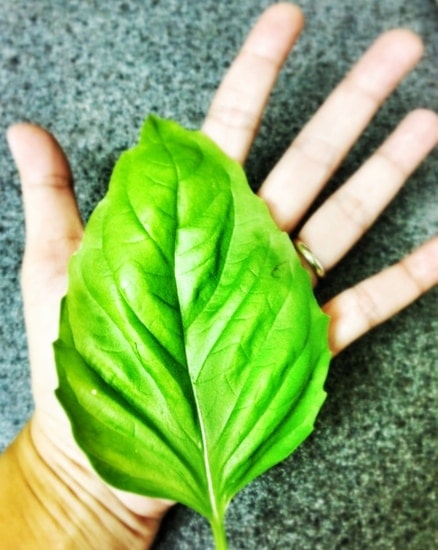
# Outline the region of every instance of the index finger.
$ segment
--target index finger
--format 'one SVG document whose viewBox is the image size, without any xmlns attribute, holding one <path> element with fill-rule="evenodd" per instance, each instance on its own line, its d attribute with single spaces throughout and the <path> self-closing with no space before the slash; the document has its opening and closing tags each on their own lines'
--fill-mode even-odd
<svg viewBox="0 0 438 550">
<path fill-rule="evenodd" d="M 303 16 L 299 8 L 290 4 L 280 3 L 272 6 L 265 11 L 250 33 L 237 57 L 226 74 L 213 100 L 202 129 L 212 139 L 231 157 L 243 163 L 247 155 L 258 129 L 265 106 L 283 63 L 300 33 L 303 26 Z"/>
</svg>

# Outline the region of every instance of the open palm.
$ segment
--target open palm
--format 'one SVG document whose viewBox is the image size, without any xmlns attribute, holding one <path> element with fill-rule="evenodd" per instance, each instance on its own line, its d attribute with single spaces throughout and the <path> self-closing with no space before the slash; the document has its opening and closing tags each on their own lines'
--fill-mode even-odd
<svg viewBox="0 0 438 550">
<path fill-rule="evenodd" d="M 305 242 L 327 270 L 333 267 L 364 233 L 406 180 L 437 142 L 437 116 L 432 112 L 420 110 L 410 113 L 363 166 L 311 216 L 305 221 L 306 212 L 360 135 L 380 105 L 406 73 L 412 69 L 423 53 L 419 38 L 407 31 L 397 30 L 385 34 L 378 39 L 302 130 L 263 183 L 260 192 L 279 227 Z M 61 464 L 79 464 L 82 477 L 77 483 L 95 484 L 89 491 L 108 507 L 113 507 L 147 544 L 153 539 L 160 519 L 171 503 L 136 496 L 110 489 L 91 472 L 86 459 L 73 440 L 67 419 L 54 395 L 57 382 L 52 347 L 58 331 L 59 303 L 67 288 L 66 268 L 69 258 L 81 242 L 83 227 L 74 194 L 68 161 L 54 138 L 41 128 L 27 124 L 11 127 L 8 138 L 22 181 L 26 221 L 26 250 L 23 264 L 22 281 L 35 403 L 35 413 L 31 425 L 33 439 L 40 454 L 56 469 Z M 303 23 L 301 12 L 291 4 L 277 4 L 266 11 L 252 31 L 217 92 L 202 129 L 229 155 L 243 164 L 257 132 L 265 106 L 282 64 L 300 33 Z M 438 238 L 427 243 L 397 264 L 336 296 L 323 306 L 331 318 L 329 339 L 332 352 L 336 354 L 371 328 L 387 319 L 436 284 L 438 269 Z M 299 224 L 301 228 L 297 236 L 294 231 Z"/>
</svg>

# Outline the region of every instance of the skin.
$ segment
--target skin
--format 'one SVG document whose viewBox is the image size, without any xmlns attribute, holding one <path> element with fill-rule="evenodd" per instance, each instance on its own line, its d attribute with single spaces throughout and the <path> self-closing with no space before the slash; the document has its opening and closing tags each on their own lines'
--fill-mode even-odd
<svg viewBox="0 0 438 550">
<path fill-rule="evenodd" d="M 67 419 L 53 393 L 57 383 L 51 344 L 57 337 L 59 303 L 67 288 L 66 265 L 81 241 L 83 229 L 72 185 L 72 177 L 67 159 L 53 136 L 41 128 L 28 124 L 18 124 L 9 129 L 8 141 L 21 178 L 26 221 L 26 246 L 22 271 L 22 283 L 36 413 L 0 459 L 0 538 L 3 548 L 145 548 L 151 545 L 163 516 L 173 503 L 128 494 L 111 488 L 98 478 L 73 440 Z M 418 36 L 404 30 L 393 30 L 382 35 L 370 48 L 294 140 L 259 190 L 279 227 L 290 232 L 300 223 L 299 237 L 308 244 L 327 270 L 335 266 L 362 235 L 438 141 L 437 116 L 431 112 L 421 109 L 410 113 L 363 166 L 307 220 L 306 211 L 363 131 L 375 112 L 399 82 L 421 58 L 423 47 Z M 202 129 L 231 156 L 243 164 L 258 129 L 263 111 L 281 67 L 303 28 L 303 16 L 298 8 L 289 4 L 277 4 L 267 9 L 251 32 L 215 95 Z M 433 239 L 393 266 L 334 297 L 322 307 L 331 317 L 329 338 L 333 355 L 345 349 L 350 343 L 412 302 L 437 283 L 438 263 L 438 239 Z"/>
</svg>

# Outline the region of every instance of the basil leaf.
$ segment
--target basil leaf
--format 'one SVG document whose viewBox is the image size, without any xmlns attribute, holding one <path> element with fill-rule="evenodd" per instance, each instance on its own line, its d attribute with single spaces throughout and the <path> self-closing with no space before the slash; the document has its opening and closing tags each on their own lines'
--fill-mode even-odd
<svg viewBox="0 0 438 550">
<path fill-rule="evenodd" d="M 75 437 L 99 474 L 110 484 L 132 492 L 175 500 L 196 510 L 212 523 L 218 547 L 225 547 L 222 518 L 232 497 L 254 478 L 289 455 L 312 431 L 314 420 L 326 396 L 323 387 L 328 367 L 327 320 L 314 299 L 308 274 L 304 271 L 287 235 L 276 227 L 264 203 L 251 192 L 241 167 L 201 133 L 184 130 L 175 123 L 150 116 L 145 123 L 138 146 L 124 153 L 115 167 L 108 192 L 90 218 L 81 247 L 70 262 L 68 292 L 62 303 L 60 333 L 55 349 L 59 380 L 57 394 L 71 421 Z"/>
</svg>

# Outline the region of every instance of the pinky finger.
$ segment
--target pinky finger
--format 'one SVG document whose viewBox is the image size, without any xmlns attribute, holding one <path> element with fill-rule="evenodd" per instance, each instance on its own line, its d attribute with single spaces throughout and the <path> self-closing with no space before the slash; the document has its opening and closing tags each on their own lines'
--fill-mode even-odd
<svg viewBox="0 0 438 550">
<path fill-rule="evenodd" d="M 330 316 L 329 341 L 333 356 L 345 349 L 348 345 L 366 333 L 374 327 L 384 322 L 410 304 L 438 283 L 438 236 L 423 245 L 398 263 L 346 290 L 328 302 L 322 309 Z"/>
</svg>

